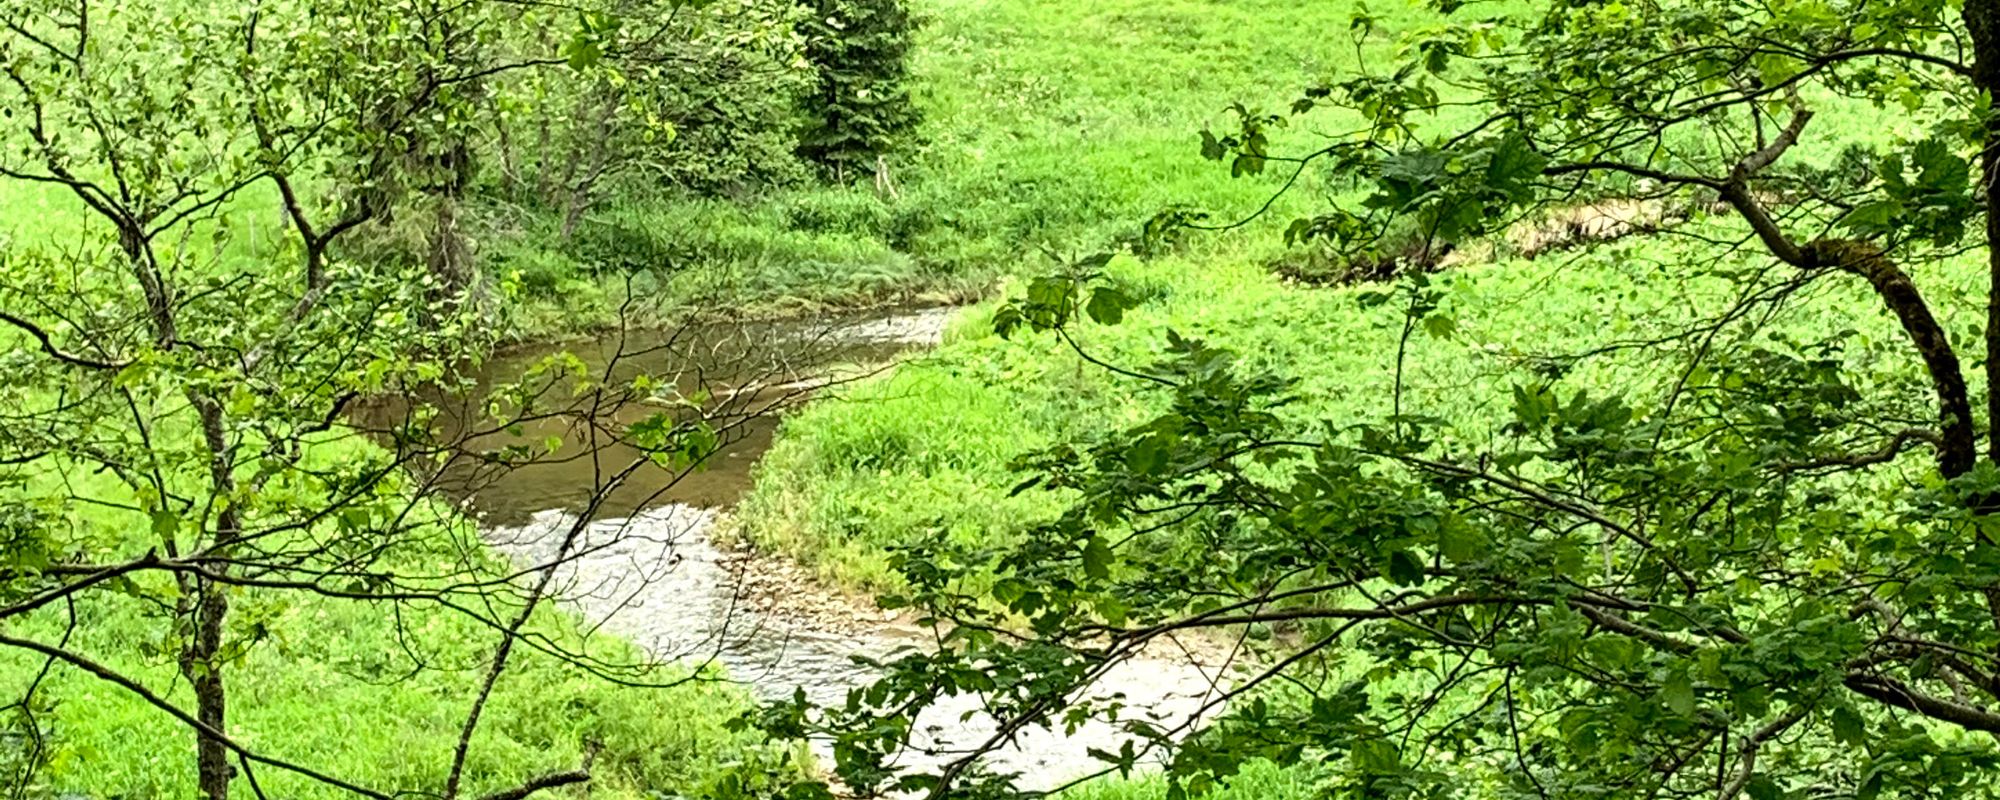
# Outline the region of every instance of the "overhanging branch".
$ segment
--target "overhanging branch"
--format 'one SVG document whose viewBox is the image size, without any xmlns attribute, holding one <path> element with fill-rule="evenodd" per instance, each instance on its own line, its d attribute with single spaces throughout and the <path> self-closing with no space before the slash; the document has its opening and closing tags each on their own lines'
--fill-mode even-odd
<svg viewBox="0 0 2000 800">
<path fill-rule="evenodd" d="M 1930 376 L 1939 407 L 1938 466 L 1947 479 L 1967 473 L 1976 461 L 1976 436 L 1965 378 L 1959 361 L 1945 333 L 1911 279 L 1877 247 L 1864 242 L 1842 239 L 1819 239 L 1803 245 L 1790 238 L 1750 189 L 1751 180 L 1778 160 L 1797 143 L 1814 112 L 1801 108 L 1771 142 L 1739 159 L 1725 178 L 1672 173 L 1645 166 L 1603 160 L 1552 165 L 1543 174 L 1552 175 L 1609 172 L 1647 178 L 1671 185 L 1711 188 L 1747 222 L 1763 246 L 1777 259 L 1802 270 L 1837 269 L 1866 279 L 1887 308 L 1895 314 Z"/>
<path fill-rule="evenodd" d="M 1889 677 L 1852 672 L 1843 681 L 1850 690 L 1888 705 L 1908 710 L 1939 721 L 1946 722 L 1971 730 L 2000 734 L 2000 714 L 1954 701 L 1935 697 L 1915 690 L 1899 681 Z"/>
</svg>

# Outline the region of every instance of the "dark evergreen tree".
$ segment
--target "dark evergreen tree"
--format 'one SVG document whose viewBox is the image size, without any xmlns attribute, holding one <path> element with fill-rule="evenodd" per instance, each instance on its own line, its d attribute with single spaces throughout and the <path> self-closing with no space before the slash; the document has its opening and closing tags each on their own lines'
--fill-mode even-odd
<svg viewBox="0 0 2000 800">
<path fill-rule="evenodd" d="M 829 169 L 840 181 L 862 172 L 878 157 L 905 143 L 920 120 L 906 86 L 911 39 L 916 23 L 900 0 L 809 0 L 809 12 L 799 24 L 806 41 L 806 55 L 818 72 L 817 81 L 805 103 L 808 121 L 797 148 L 801 156 Z"/>
</svg>

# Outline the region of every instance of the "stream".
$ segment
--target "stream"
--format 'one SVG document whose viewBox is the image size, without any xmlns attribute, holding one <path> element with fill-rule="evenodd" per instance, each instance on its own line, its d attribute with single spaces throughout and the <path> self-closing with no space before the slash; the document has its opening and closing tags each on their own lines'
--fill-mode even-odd
<svg viewBox="0 0 2000 800">
<path fill-rule="evenodd" d="M 938 342 L 953 308 L 805 322 L 726 326 L 525 348 L 506 353 L 483 366 L 482 386 L 515 379 L 551 353 L 572 352 L 591 370 L 626 376 L 638 370 L 667 375 L 681 392 L 699 387 L 745 399 L 745 413 L 704 469 L 684 475 L 649 465 L 608 493 L 574 548 L 579 554 L 555 568 L 560 601 L 597 629 L 630 640 L 659 659 L 715 660 L 761 699 L 789 698 L 799 689 L 817 704 L 843 704 L 850 689 L 872 683 L 877 675 L 851 656 L 885 657 L 900 648 L 924 645 L 926 633 L 892 615 L 848 601 L 850 615 L 864 624 L 833 625 L 759 609 L 745 580 L 746 557 L 710 542 L 710 533 L 751 484 L 753 464 L 770 445 L 780 416 L 815 385 L 915 357 Z M 595 459 L 533 465 L 497 475 L 463 475 L 450 489 L 480 521 L 482 533 L 493 547 L 523 566 L 555 561 L 562 540 L 604 479 Z M 1121 663 L 1100 682 L 1100 697 L 1121 696 L 1127 719 L 1146 718 L 1167 727 L 1181 724 L 1213 698 L 1219 677 L 1194 662 L 1162 658 Z M 993 771 L 1017 773 L 1023 789 L 1047 790 L 1105 767 L 1086 753 L 1093 748 L 1116 752 L 1128 737 L 1108 724 L 1092 722 L 1067 735 L 1060 730 L 1029 728 L 982 762 Z M 993 736 L 994 724 L 975 695 L 947 698 L 919 715 L 917 744 L 897 762 L 906 769 L 935 768 Z M 521 432 L 529 439 L 564 436 L 565 447 L 582 447 L 576 426 L 550 423 Z M 796 582 L 809 583 L 802 570 L 789 569 Z M 641 412 L 618 412 L 628 425 Z"/>
</svg>

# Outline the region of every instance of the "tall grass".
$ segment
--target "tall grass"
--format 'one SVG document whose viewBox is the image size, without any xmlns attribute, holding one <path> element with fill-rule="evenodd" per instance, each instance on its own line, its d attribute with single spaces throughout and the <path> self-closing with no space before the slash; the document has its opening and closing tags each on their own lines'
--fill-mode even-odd
<svg viewBox="0 0 2000 800">
<path fill-rule="evenodd" d="M 236 597 L 239 616 L 255 617 L 272 632 L 229 668 L 232 737 L 262 753 L 301 764 L 371 788 L 397 790 L 441 787 L 458 729 L 477 689 L 494 639 L 491 630 L 449 613 L 430 609 L 278 598 L 253 592 Z M 466 766 L 467 791 L 476 794 L 508 788 L 540 774 L 577 769 L 592 741 L 602 746 L 593 766 L 592 793 L 609 798 L 646 798 L 678 794 L 696 795 L 723 766 L 764 752 L 751 737 L 725 729 L 726 721 L 749 706 L 745 693 L 714 675 L 670 690 L 627 689 L 602 681 L 538 653 L 520 652 L 490 702 Z M 39 688 L 49 765 L 27 788 L 29 795 L 110 798 L 183 797 L 194 784 L 193 732 L 124 689 L 74 670 L 57 667 Z M 172 701 L 191 706 L 192 697 L 158 635 L 166 621 L 139 600 L 79 600 L 68 646 L 152 687 Z M 347 792 L 263 765 L 255 778 L 273 797 L 346 798 Z M 42 664 L 12 650 L 0 660 L 0 690 L 15 698 Z M 10 627 L 11 634 L 57 642 L 67 624 L 67 610 Z M 559 641 L 576 639 L 574 621 L 550 612 L 536 628 Z M 596 651 L 609 659 L 630 660 L 633 654 L 602 646 Z"/>
<path fill-rule="evenodd" d="M 1257 761 L 1243 765 L 1241 773 L 1204 796 L 1210 800 L 1305 800 L 1320 796 L 1319 788 L 1309 769 L 1279 766 L 1267 761 Z M 1158 776 L 1136 776 L 1128 780 L 1102 780 L 1086 783 L 1061 794 L 1062 800 L 1161 800 L 1167 796 L 1167 783 Z"/>
</svg>

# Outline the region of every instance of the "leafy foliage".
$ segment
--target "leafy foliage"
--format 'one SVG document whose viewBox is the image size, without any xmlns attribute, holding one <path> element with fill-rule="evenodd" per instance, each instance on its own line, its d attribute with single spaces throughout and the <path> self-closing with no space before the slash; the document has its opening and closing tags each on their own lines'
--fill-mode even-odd
<svg viewBox="0 0 2000 800">
<path fill-rule="evenodd" d="M 802 176 L 791 152 L 796 124 L 794 100 L 811 76 L 801 63 L 803 41 L 793 31 L 796 6 L 776 0 L 723 0 L 695 4 L 672 2 L 612 5 L 572 20 L 558 15 L 527 19 L 509 27 L 511 46 L 530 56 L 554 50 L 564 53 L 569 69 L 531 71 L 512 76 L 496 89 L 494 102 L 501 110 L 489 146 L 493 154 L 486 177 L 501 195 L 530 200 L 576 216 L 612 198 L 630 202 L 676 189 L 707 195 L 793 181 Z"/>
<path fill-rule="evenodd" d="M 904 589 L 891 598 L 941 620 L 942 650 L 906 656 L 875 689 L 797 725 L 847 744 L 841 775 L 856 786 L 894 785 L 935 797 L 1017 797 L 1007 777 L 982 773 L 977 751 L 927 775 L 890 771 L 908 711 L 941 694 L 980 692 L 1005 724 L 1060 726 L 1088 716 L 1123 725 L 1147 753 L 1165 754 L 1170 798 L 1219 785 L 1252 756 L 1327 767 L 1327 797 L 1991 797 L 2000 728 L 1993 525 L 2000 405 L 1975 414 L 1966 366 L 1984 370 L 1988 402 L 1998 395 L 2000 320 L 1962 321 L 1949 279 L 1910 266 L 1953 263 L 1967 233 L 1986 225 L 1979 256 L 2000 247 L 1993 218 L 1990 99 L 2000 87 L 2000 9 L 1989 3 L 1811 3 L 1756 7 L 1691 0 L 1503 8 L 1443 3 L 1444 23 L 1406 31 L 1394 64 L 1308 88 L 1293 113 L 1333 115 L 1351 133 L 1293 162 L 1326 163 L 1357 186 L 1290 230 L 1360 255 L 1402 225 L 1440 242 L 1469 243 L 1576 197 L 1620 196 L 1715 205 L 1684 231 L 1712 244 L 1645 252 L 1671 274 L 1716 278 L 1723 290 L 1685 295 L 1695 317 L 1657 335 L 1523 358 L 1520 371 L 1471 391 L 1506 398 L 1473 416 L 1436 414 L 1404 396 L 1418 339 L 1462 336 L 1465 308 L 1416 273 L 1356 304 L 1399 312 L 1386 392 L 1367 414 L 1288 420 L 1302 376 L 1189 335 L 1169 335 L 1157 359 L 1117 365 L 1077 341 L 1090 284 L 1066 275 L 1033 283 L 995 318 L 996 329 L 1053 331 L 1061 347 L 1148 386 L 1153 414 L 1097 435 L 1056 442 L 1020 461 L 1022 491 L 1055 490 L 1060 511 L 1019 526 L 1001 543 L 921 536 L 895 558 Z M 1285 637 L 1228 690 L 1230 713 L 1200 731 L 1162 730 L 1088 697 L 1101 668 L 1173 632 L 1228 634 L 1260 625 L 1285 627 Z M 1910 144 L 1873 139 L 1872 173 L 1850 182 L 1818 183 L 1812 147 L 1814 118 L 1847 111 L 1854 98 L 1900 112 Z M 1248 178 L 1279 162 L 1269 143 L 1275 118 L 1239 110 L 1240 131 L 1203 137 L 1203 155 Z M 1837 322 L 1801 338 L 1782 323 L 1815 293 L 1840 298 L 1820 311 Z M 1641 362 L 1608 383 L 1576 385 L 1579 369 L 1621 356 Z M 1886 311 L 1895 326 L 1873 339 L 1854 332 Z M 1467 122 L 1441 112 L 1470 103 L 1489 115 Z M 1361 13 L 1351 29 L 1374 37 L 1383 23 Z M 1107 768 L 1127 769 L 1131 756 L 1104 752 Z M 2000 292 L 1981 274 L 1972 294 Z"/>
<path fill-rule="evenodd" d="M 571 527 L 550 561 L 522 569 L 493 560 L 444 479 L 470 471 L 489 475 L 551 456 L 547 441 L 517 442 L 527 420 L 619 408 L 651 396 L 643 380 L 587 380 L 575 359 L 556 359 L 517 385 L 490 387 L 468 425 L 443 426 L 439 402 L 388 403 L 387 421 L 359 413 L 390 398 L 465 391 L 494 340 L 481 318 L 452 212 L 471 172 L 472 141 L 494 124 L 490 93 L 498 77 L 559 65 L 510 51 L 506 25 L 526 13 L 507 4 L 303 0 L 242 7 L 28 0 L 0 5 L 0 185 L 47 188 L 65 199 L 57 224 L 0 241 L 0 398 L 9 408 L 0 430 L 0 644 L 10 789 L 226 797 L 235 792 L 387 798 L 420 786 L 439 797 L 516 796 L 586 781 L 601 749 L 608 786 L 631 793 L 642 780 L 701 787 L 697 757 L 658 757 L 649 746 L 696 741 L 789 772 L 787 757 L 719 730 L 729 698 L 712 695 L 709 714 L 678 733 L 627 715 L 645 702 L 601 682 L 665 689 L 707 677 L 589 637 L 548 610 L 555 567 L 573 558 L 581 524 Z M 712 409 L 679 406 L 671 423 L 607 424 L 639 440 L 619 475 L 661 462 L 679 467 L 716 449 L 717 429 L 696 420 Z M 354 234 L 419 216 L 427 258 L 377 258 Z M 544 681 L 540 722 L 525 718 L 527 696 L 505 686 L 511 666 Z M 585 14 L 580 36 L 607 36 L 613 26 Z M 380 726 L 378 739 L 343 729 L 361 721 Z M 590 47 L 572 47 L 565 61 L 588 65 Z M 355 700 L 382 684 L 378 706 Z M 592 503 L 618 484 L 593 486 Z"/>
</svg>

